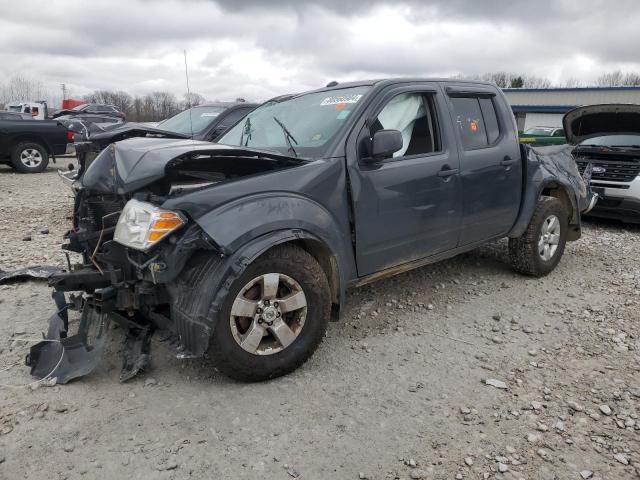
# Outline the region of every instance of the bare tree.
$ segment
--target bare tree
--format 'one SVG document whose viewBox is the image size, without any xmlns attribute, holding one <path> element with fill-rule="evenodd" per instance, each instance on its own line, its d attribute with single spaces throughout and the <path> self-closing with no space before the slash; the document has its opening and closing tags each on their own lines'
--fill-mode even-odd
<svg viewBox="0 0 640 480">
<path fill-rule="evenodd" d="M 84 96 L 84 100 L 90 103 L 108 104 L 116 106 L 121 111 L 128 115 L 130 113 L 133 102 L 133 98 L 127 92 L 121 91 L 97 90 L 92 93 Z"/>
<path fill-rule="evenodd" d="M 562 87 L 569 88 L 583 87 L 584 85 L 583 81 L 579 79 L 572 77 L 563 82 Z"/>
<path fill-rule="evenodd" d="M 596 86 L 640 86 L 640 73 L 636 72 L 623 72 L 620 70 L 615 70 L 617 71 L 603 73 L 596 80 Z"/>
<path fill-rule="evenodd" d="M 183 98 L 182 107 L 186 109 L 199 105 L 206 103 L 205 97 L 200 94 L 196 93 L 185 93 Z"/>
<path fill-rule="evenodd" d="M 42 82 L 19 74 L 12 77 L 4 83 L 0 85 L 0 103 L 5 104 L 17 101 L 35 101 L 42 100 L 49 101 L 52 97 L 51 92 L 45 88 Z"/>
</svg>

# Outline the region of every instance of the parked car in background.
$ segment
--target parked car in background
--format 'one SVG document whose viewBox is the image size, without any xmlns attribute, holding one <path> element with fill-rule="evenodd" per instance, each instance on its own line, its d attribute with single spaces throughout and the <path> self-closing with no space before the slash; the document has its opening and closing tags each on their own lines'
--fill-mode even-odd
<svg viewBox="0 0 640 480">
<path fill-rule="evenodd" d="M 33 346 L 27 362 L 36 378 L 55 377 L 60 384 L 90 372 L 98 362 L 110 319 L 128 331 L 120 380 L 126 381 L 148 365 L 152 334 L 157 331 L 180 359 L 199 357 L 206 353 L 221 372 L 244 381 L 265 380 L 289 373 L 307 360 L 324 338 L 331 312 L 339 312 L 347 289 L 450 257 L 503 237 L 509 237 L 509 253 L 515 270 L 538 278 L 551 272 L 561 260 L 566 243 L 581 236 L 580 213 L 592 205 L 593 198 L 579 173 L 569 148 L 552 147 L 536 150 L 519 144 L 513 115 L 502 90 L 489 83 L 436 80 L 394 79 L 331 86 L 263 104 L 234 125 L 216 143 L 170 138 L 133 138 L 108 145 L 74 184 L 76 195 L 72 225 L 64 249 L 79 253 L 85 261 L 72 271 L 51 277 L 58 312 L 51 316 L 47 340 Z M 83 310 L 78 335 L 68 333 L 67 308 Z M 63 292 L 84 292 L 68 304 Z"/>
<path fill-rule="evenodd" d="M 624 104 L 605 104 L 581 107 L 567 113 L 563 121 L 569 142 L 575 146 L 574 153 L 579 167 L 582 172 L 591 164 L 591 186 L 601 197 L 590 215 L 616 219 L 627 222 L 640 223 L 640 105 Z"/>
<path fill-rule="evenodd" d="M 565 136 L 564 129 L 560 127 L 546 127 L 543 126 L 539 127 L 533 127 L 525 130 L 519 134 L 519 139 L 521 143 L 528 144 L 535 146 L 559 145 L 567 143 Z"/>
<path fill-rule="evenodd" d="M 62 155 L 67 152 L 68 144 L 73 144 L 74 134 L 67 129 L 61 122 L 50 120 L 36 121 L 14 120 L 0 120 L 0 162 L 5 163 L 22 173 L 37 173 L 45 170 L 51 157 L 55 160 L 55 155 Z"/>
<path fill-rule="evenodd" d="M 79 156 L 79 163 L 80 173 L 98 154 L 105 147 L 115 142 L 129 138 L 138 137 L 168 138 L 201 140 L 211 142 L 215 141 L 230 128 L 256 108 L 257 104 L 242 102 L 221 102 L 197 106 L 179 113 L 153 126 L 143 123 L 128 122 L 113 128 L 94 129 L 88 137 L 78 136 L 75 145 L 75 149 Z"/>
<path fill-rule="evenodd" d="M 155 128 L 166 131 L 182 134 L 198 140 L 215 141 L 218 137 L 257 107 L 257 104 L 242 102 L 219 102 L 200 105 L 179 113 L 172 117 L 158 123 Z"/>
<path fill-rule="evenodd" d="M 71 116 L 82 114 L 94 114 L 104 116 L 118 117 L 123 121 L 127 120 L 125 114 L 119 110 L 116 106 L 104 104 L 83 104 L 70 109 L 63 109 L 55 112 L 50 116 L 54 119 L 64 115 Z"/>
<path fill-rule="evenodd" d="M 0 111 L 0 120 L 33 120 L 33 118 L 30 114 L 26 113 L 21 113 L 9 111 Z"/>
<path fill-rule="evenodd" d="M 12 112 L 28 114 L 35 120 L 44 120 L 48 118 L 48 107 L 46 101 L 43 100 L 39 101 L 31 101 L 13 102 L 6 105 L 7 110 Z"/>
<path fill-rule="evenodd" d="M 113 116 L 96 114 L 82 113 L 75 115 L 62 115 L 56 118 L 59 120 L 72 121 L 74 120 L 83 122 L 87 124 L 91 123 L 94 124 L 121 124 L 125 122 L 122 118 Z"/>
</svg>

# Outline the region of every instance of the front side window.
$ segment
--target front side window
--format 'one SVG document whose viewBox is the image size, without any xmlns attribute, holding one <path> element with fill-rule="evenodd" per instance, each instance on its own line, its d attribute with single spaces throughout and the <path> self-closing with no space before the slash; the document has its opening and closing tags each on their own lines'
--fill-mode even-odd
<svg viewBox="0 0 640 480">
<path fill-rule="evenodd" d="M 391 129 L 400 131 L 403 138 L 403 148 L 393 154 L 393 158 L 437 152 L 439 143 L 438 139 L 432 99 L 429 95 L 421 93 L 407 93 L 395 96 L 384 107 L 370 127 L 370 133 L 372 138 L 376 131 L 383 129 Z"/>
<path fill-rule="evenodd" d="M 321 158 L 326 152 L 331 140 L 369 90 L 368 86 L 362 86 L 309 93 L 291 97 L 282 101 L 267 102 L 254 110 L 218 140 L 221 144 L 253 147 L 259 149 L 274 150 L 284 154 Z"/>
</svg>

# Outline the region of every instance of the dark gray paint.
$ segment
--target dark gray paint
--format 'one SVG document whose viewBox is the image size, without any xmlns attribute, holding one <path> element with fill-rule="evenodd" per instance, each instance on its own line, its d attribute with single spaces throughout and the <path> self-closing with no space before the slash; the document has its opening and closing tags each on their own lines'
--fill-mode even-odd
<svg viewBox="0 0 640 480">
<path fill-rule="evenodd" d="M 513 118 L 501 91 L 491 84 L 416 80 L 389 80 L 370 83 L 373 87 L 360 102 L 334 142 L 327 158 L 307 162 L 296 159 L 298 166 L 224 182 L 209 188 L 167 200 L 162 207 L 186 211 L 226 254 L 237 251 L 252 239 L 275 232 L 301 230 L 321 239 L 336 256 L 345 288 L 373 274 L 421 259 L 438 259 L 495 238 L 520 235 L 528 223 L 540 194 L 550 182 L 564 188 L 576 209 L 572 223 L 579 232 L 579 206 L 586 205 L 587 192 L 575 166 L 566 165 L 553 156 L 521 154 Z M 356 145 L 362 134 L 367 119 L 372 118 L 393 95 L 410 91 L 433 92 L 438 112 L 443 152 L 367 165 L 359 161 Z M 167 163 L 186 154 L 205 152 L 239 156 L 264 156 L 264 161 L 291 159 L 283 155 L 243 148 L 180 140 L 132 139 L 116 145 L 116 160 L 119 191 L 128 194 L 162 178 Z M 449 95 L 466 95 L 476 93 L 495 97 L 502 133 L 495 146 L 464 153 L 454 126 L 448 101 Z M 444 168 L 459 169 L 459 173 L 443 179 L 436 174 Z M 499 164 L 507 157 L 514 162 L 507 165 Z"/>
</svg>

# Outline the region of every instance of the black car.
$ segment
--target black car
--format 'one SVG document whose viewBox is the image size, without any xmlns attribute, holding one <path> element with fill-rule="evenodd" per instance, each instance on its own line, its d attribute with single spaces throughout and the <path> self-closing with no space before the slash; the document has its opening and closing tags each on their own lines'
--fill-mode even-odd
<svg viewBox="0 0 640 480">
<path fill-rule="evenodd" d="M 197 140 L 213 141 L 253 110 L 257 107 L 257 104 L 242 102 L 219 102 L 199 105 L 179 113 L 170 118 L 158 123 L 155 128 L 165 131 L 181 134 Z"/>
<path fill-rule="evenodd" d="M 64 115 L 57 117 L 57 120 L 71 122 L 76 121 L 80 121 L 86 124 L 111 124 L 115 125 L 125 123 L 120 117 L 108 116 L 110 115 L 91 114 L 81 113 L 83 114 L 71 115 Z"/>
<path fill-rule="evenodd" d="M 105 104 L 83 104 L 70 109 L 64 109 L 56 111 L 52 114 L 51 118 L 57 118 L 64 115 L 73 116 L 81 114 L 93 114 L 103 116 L 117 117 L 125 121 L 126 117 L 124 113 L 119 110 L 116 106 Z"/>
<path fill-rule="evenodd" d="M 102 129 L 94 129 L 85 136 L 77 136 L 76 141 L 76 151 L 79 155 L 81 173 L 86 165 L 105 147 L 115 142 L 129 138 L 138 137 L 189 139 L 208 141 L 214 142 L 259 105 L 243 102 L 219 102 L 194 107 L 179 113 L 174 116 L 155 125 L 143 123 L 128 122 L 118 126 L 103 128 L 107 125 L 101 125 Z"/>
</svg>

